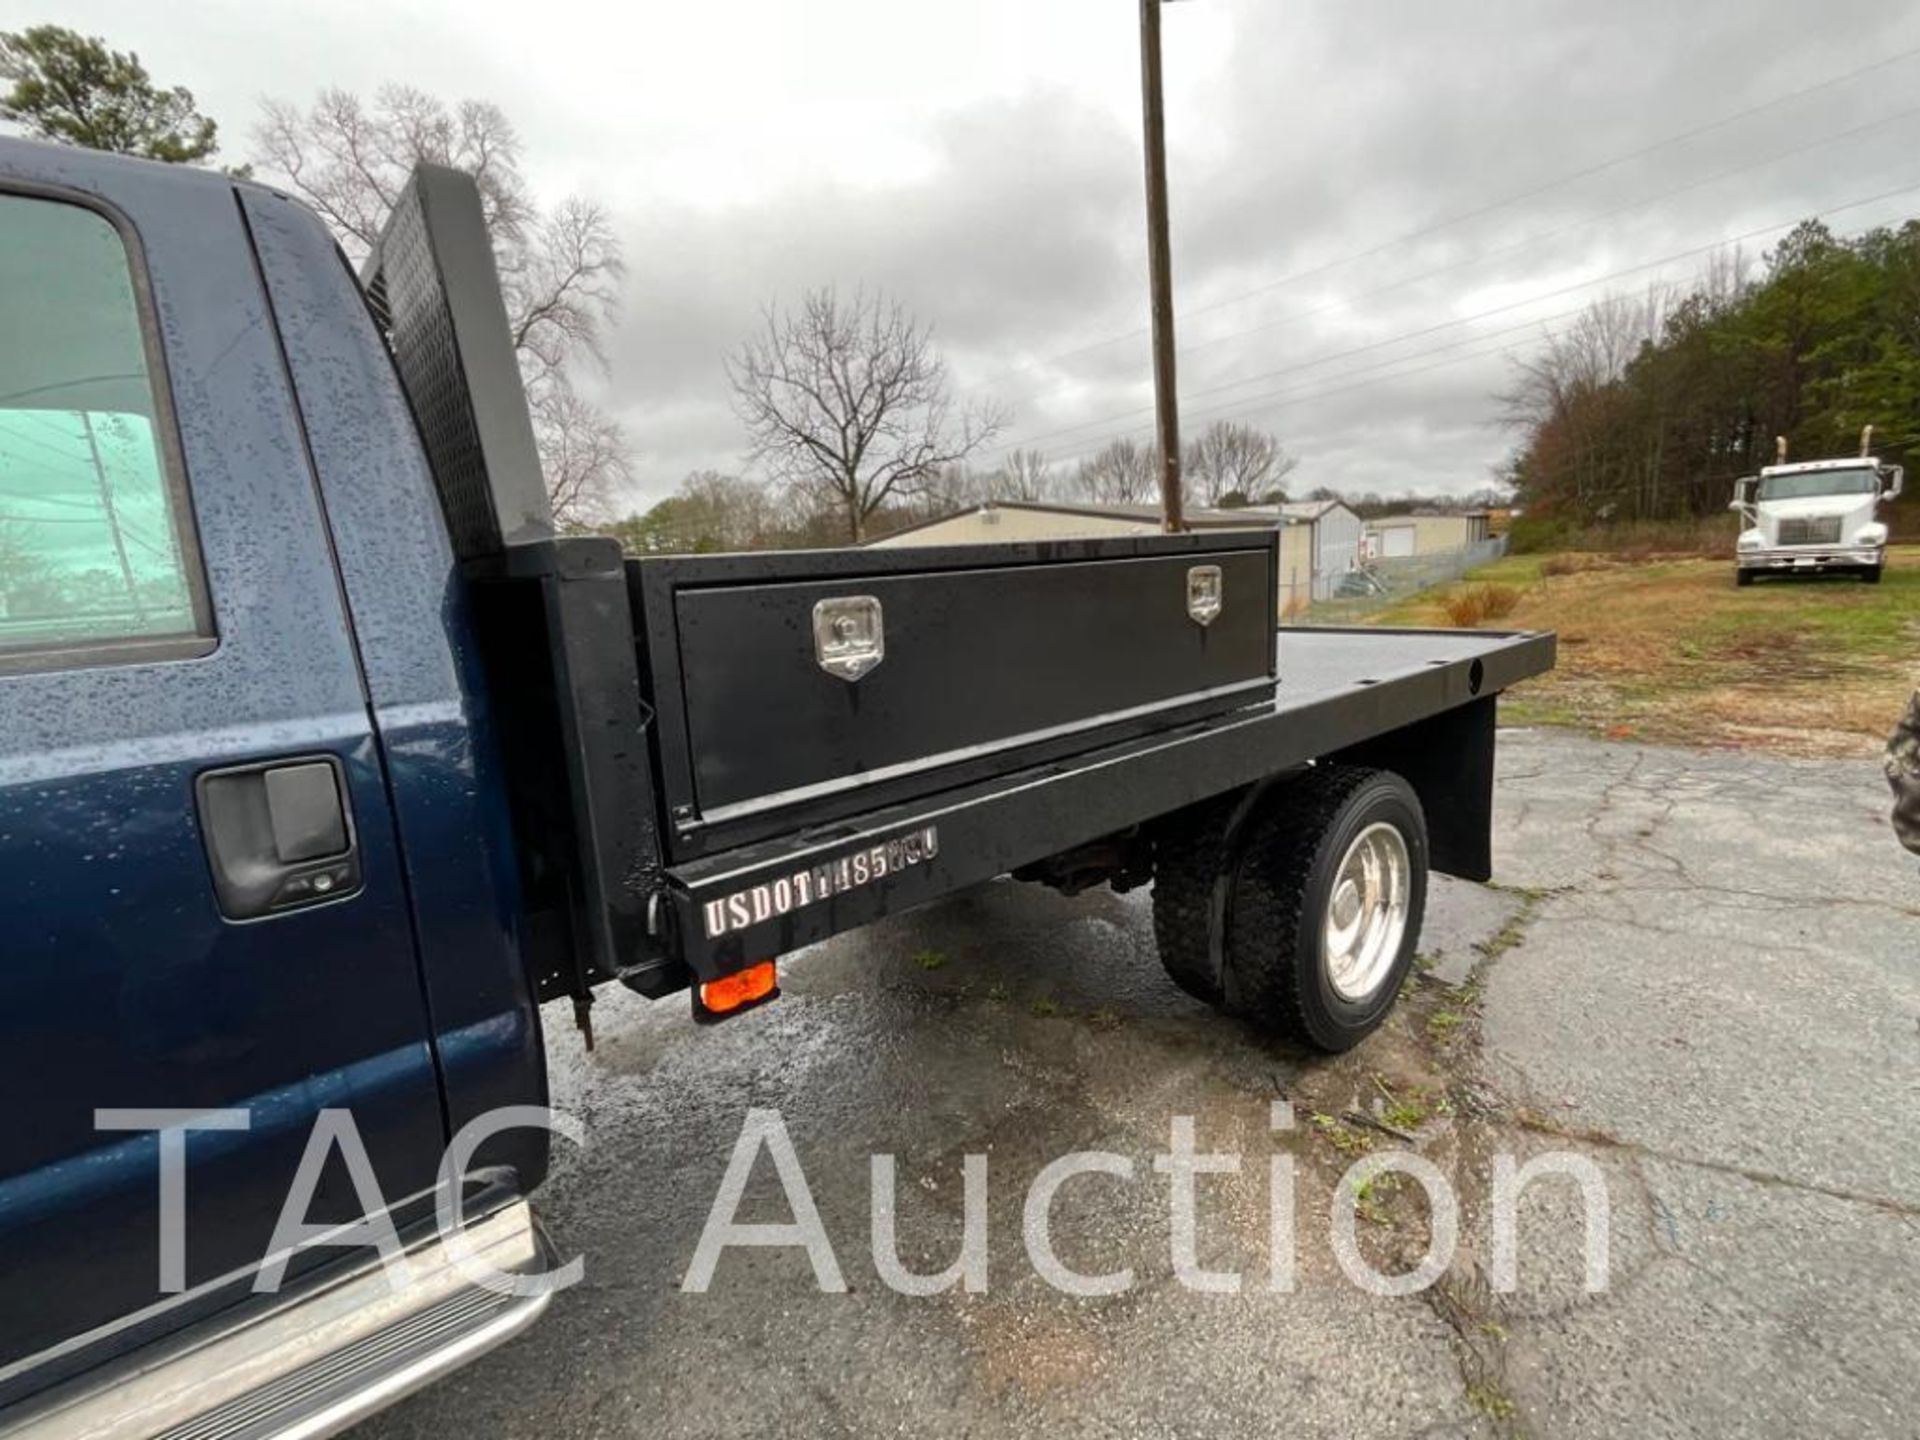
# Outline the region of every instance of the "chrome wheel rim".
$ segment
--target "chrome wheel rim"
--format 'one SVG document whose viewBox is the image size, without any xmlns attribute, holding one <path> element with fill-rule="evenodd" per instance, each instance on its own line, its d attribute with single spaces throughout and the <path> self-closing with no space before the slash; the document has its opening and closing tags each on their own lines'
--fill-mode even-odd
<svg viewBox="0 0 1920 1440">
<path fill-rule="evenodd" d="M 1335 872 L 1323 923 L 1322 962 L 1331 988 L 1341 999 L 1351 1002 L 1365 1001 L 1378 991 L 1393 967 L 1407 929 L 1412 866 L 1404 837 L 1396 826 L 1380 821 L 1367 827 L 1351 842 Z"/>
</svg>

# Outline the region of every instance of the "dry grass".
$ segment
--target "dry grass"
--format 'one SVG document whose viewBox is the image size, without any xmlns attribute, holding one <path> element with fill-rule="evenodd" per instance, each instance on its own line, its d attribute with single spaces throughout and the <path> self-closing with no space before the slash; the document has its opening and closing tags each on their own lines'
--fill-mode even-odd
<svg viewBox="0 0 1920 1440">
<path fill-rule="evenodd" d="M 1690 519 L 1662 521 L 1644 521 L 1581 526 L 1539 519 L 1517 522 L 1512 531 L 1514 552 L 1544 555 L 1572 552 L 1600 553 L 1639 563 L 1653 556 L 1731 558 L 1739 526 L 1730 516 L 1722 515 Z"/>
<path fill-rule="evenodd" d="M 1514 613 L 1525 593 L 1515 586 L 1500 584 L 1488 584 L 1482 587 L 1483 604 L 1487 618 L 1493 620 L 1505 619 Z"/>
<path fill-rule="evenodd" d="M 1516 688 L 1504 702 L 1503 717 L 1511 722 L 1566 725 L 1598 733 L 1713 745 L 1759 746 L 1802 754 L 1865 755 L 1878 751 L 1920 675 L 1920 549 L 1905 547 L 1893 551 L 1883 584 L 1873 588 L 1850 578 L 1766 581 L 1744 590 L 1734 588 L 1731 565 L 1724 560 L 1674 559 L 1635 563 L 1610 555 L 1513 556 L 1477 573 L 1472 581 L 1388 611 L 1380 624 L 1455 624 L 1455 608 L 1487 617 L 1481 591 L 1497 587 L 1515 594 L 1508 626 L 1559 632 L 1559 658 L 1555 672 Z"/>
<path fill-rule="evenodd" d="M 1591 553 L 1570 551 L 1555 553 L 1542 557 L 1538 571 L 1542 577 L 1551 578 L 1582 573 L 1602 568 L 1607 563 L 1603 557 Z"/>
<path fill-rule="evenodd" d="M 1448 622 L 1457 628 L 1472 628 L 1478 626 L 1486 617 L 1484 601 L 1477 587 L 1468 587 L 1451 591 L 1439 597 L 1436 602 Z"/>
<path fill-rule="evenodd" d="M 1523 592 L 1515 586 L 1496 583 L 1482 583 L 1455 588 L 1438 597 L 1437 603 L 1451 624 L 1457 628 L 1474 628 L 1488 620 L 1502 619 L 1512 614 L 1522 599 Z"/>
</svg>

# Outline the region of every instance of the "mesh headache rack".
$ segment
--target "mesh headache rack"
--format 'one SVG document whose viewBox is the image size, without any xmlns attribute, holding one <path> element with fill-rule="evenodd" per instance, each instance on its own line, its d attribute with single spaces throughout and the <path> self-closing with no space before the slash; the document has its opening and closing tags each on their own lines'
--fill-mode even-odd
<svg viewBox="0 0 1920 1440">
<path fill-rule="evenodd" d="M 592 984 L 618 978 L 644 994 L 665 994 L 685 983 L 649 924 L 650 901 L 660 885 L 660 851 L 626 578 L 619 544 L 605 537 L 559 537 L 548 499 L 477 185 L 465 172 L 423 164 L 415 170 L 363 270 L 362 283 L 386 334 L 428 456 L 456 555 L 466 577 L 507 775 L 529 931 L 524 938 L 541 1000 L 570 995 L 583 1019 Z"/>
</svg>

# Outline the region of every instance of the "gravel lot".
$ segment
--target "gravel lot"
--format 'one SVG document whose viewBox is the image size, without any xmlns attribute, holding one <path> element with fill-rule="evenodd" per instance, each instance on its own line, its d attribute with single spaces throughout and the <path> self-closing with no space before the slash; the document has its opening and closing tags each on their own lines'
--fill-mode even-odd
<svg viewBox="0 0 1920 1440">
<path fill-rule="evenodd" d="M 1520 730 L 1503 736 L 1494 888 L 1442 882 L 1429 915 L 1424 970 L 1387 1030 L 1335 1062 L 1266 1043 L 1175 992 L 1154 961 L 1147 895 L 1063 897 L 1008 882 L 813 949 L 786 964 L 783 1000 L 752 1018 L 697 1032 L 681 1005 L 615 997 L 598 1006 L 598 1050 L 557 1026 L 549 1041 L 557 1103 L 587 1120 L 591 1152 L 562 1156 L 542 1207 L 561 1250 L 586 1256 L 586 1276 L 529 1335 L 361 1429 L 361 1436 L 1294 1435 L 1913 1434 L 1920 1396 L 1920 872 L 1890 840 L 1882 781 L 1871 764 L 1652 748 Z M 1339 1174 L 1361 1151 L 1401 1148 L 1369 1120 L 1403 1130 L 1456 1184 L 1462 1237 L 1448 1274 L 1419 1295 L 1377 1299 L 1342 1277 L 1326 1221 Z M 704 1295 L 680 1286 L 747 1109 L 780 1110 L 851 1291 L 821 1295 L 799 1250 L 731 1251 Z M 1490 1157 L 1551 1150 L 1588 1157 L 1607 1181 L 1610 1284 L 1592 1295 L 1582 1285 L 1583 1212 L 1570 1182 L 1539 1180 L 1521 1202 L 1519 1289 L 1490 1286 L 1487 1202 Z M 964 1155 L 988 1156 L 989 1288 L 910 1299 L 879 1282 L 869 1242 L 869 1155 L 897 1155 L 901 1257 L 912 1269 L 940 1270 L 958 1253 Z M 1153 1171 L 1174 1115 L 1194 1116 L 1201 1148 L 1243 1154 L 1241 1173 L 1199 1180 L 1199 1263 L 1244 1275 L 1239 1295 L 1183 1288 L 1170 1261 L 1168 1178 Z M 1133 1178 L 1082 1177 L 1058 1192 L 1051 1234 L 1061 1261 L 1084 1273 L 1133 1268 L 1132 1284 L 1114 1296 L 1074 1299 L 1040 1281 L 1022 1243 L 1022 1206 L 1031 1178 L 1055 1156 L 1092 1149 L 1131 1158 Z M 1426 1203 L 1413 1185 L 1363 1195 L 1362 1251 L 1385 1268 L 1412 1264 L 1428 1241 Z M 1270 1289 L 1269 1156 L 1297 1166 L 1296 1289 Z M 772 1165 L 761 1157 L 742 1216 L 786 1219 Z M 1299 1118 L 1289 1133 L 1269 1124 L 1281 1096 Z"/>
</svg>

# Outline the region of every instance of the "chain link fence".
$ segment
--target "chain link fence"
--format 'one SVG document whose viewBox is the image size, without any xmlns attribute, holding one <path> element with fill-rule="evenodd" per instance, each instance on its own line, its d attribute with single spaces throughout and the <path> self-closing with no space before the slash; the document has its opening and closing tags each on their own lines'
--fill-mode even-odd
<svg viewBox="0 0 1920 1440">
<path fill-rule="evenodd" d="M 1507 550 L 1507 537 L 1499 536 L 1456 550 L 1404 557 L 1381 558 L 1364 562 L 1334 578 L 1327 599 L 1309 599 L 1313 586 L 1304 579 L 1298 583 L 1299 595 L 1282 594 L 1282 625 L 1335 626 L 1356 623 L 1419 592 L 1457 580 L 1471 570 L 1501 557 Z"/>
</svg>

